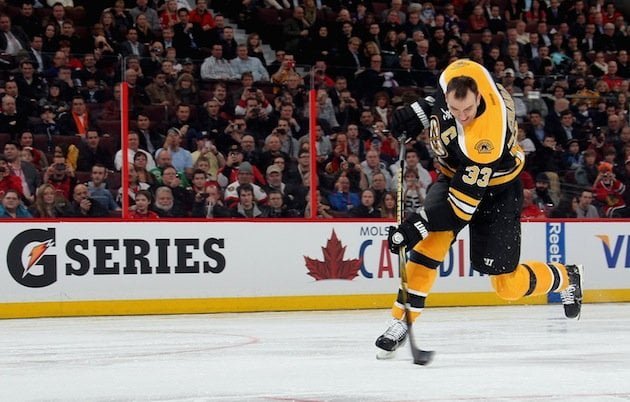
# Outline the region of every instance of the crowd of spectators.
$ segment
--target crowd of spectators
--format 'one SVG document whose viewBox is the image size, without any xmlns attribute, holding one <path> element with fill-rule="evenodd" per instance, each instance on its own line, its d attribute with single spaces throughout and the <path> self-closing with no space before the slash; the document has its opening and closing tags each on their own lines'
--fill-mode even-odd
<svg viewBox="0 0 630 402">
<path fill-rule="evenodd" d="M 629 45 L 627 18 L 611 3 L 600 0 L 459 0 L 430 2 L 350 0 L 214 0 L 209 6 L 207 0 L 25 1 L 0 1 L 0 75 L 2 96 L 0 118 L 0 184 L 2 217 L 120 217 L 124 198 L 133 219 L 180 218 L 261 218 L 310 217 L 313 209 L 319 217 L 395 218 L 399 143 L 390 130 L 391 115 L 398 106 L 434 92 L 441 69 L 457 58 L 469 58 L 485 65 L 496 80 L 515 98 L 520 142 L 528 161 L 521 177 L 524 187 L 523 218 L 556 217 L 630 217 L 630 127 L 628 123 Z M 408 143 L 403 185 L 405 211 L 419 211 L 429 186 L 438 176 L 427 129 Z M 129 119 L 127 194 L 121 192 L 120 118 Z M 128 83 L 130 116 L 120 116 L 120 82 Z M 315 132 L 310 134 L 308 92 L 316 90 Z M 247 39 L 238 43 L 228 17 L 248 32 Z M 310 208 L 311 174 L 317 174 L 316 207 Z M 275 60 L 265 59 L 262 42 L 274 44 Z M 316 172 L 310 171 L 311 135 L 315 137 Z"/>
</svg>

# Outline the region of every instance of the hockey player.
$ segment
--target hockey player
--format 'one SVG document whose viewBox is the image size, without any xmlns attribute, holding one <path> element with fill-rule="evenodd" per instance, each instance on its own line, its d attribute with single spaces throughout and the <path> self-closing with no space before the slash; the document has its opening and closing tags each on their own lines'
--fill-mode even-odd
<svg viewBox="0 0 630 402">
<path fill-rule="evenodd" d="M 436 98 L 427 97 L 395 111 L 392 122 L 394 133 L 408 132 L 412 136 L 429 126 L 430 142 L 441 169 L 438 180 L 429 189 L 423 209 L 419 214 L 411 214 L 397 227 L 390 227 L 388 239 L 390 250 L 397 254 L 403 245 L 409 250 L 409 259 L 406 265 L 409 309 L 412 323 L 420 314 L 437 275 L 436 269 L 443 260 L 458 232 L 468 225 L 470 233 L 470 254 L 472 269 L 490 275 L 492 287 L 500 298 L 512 301 L 525 297 L 559 291 L 564 305 L 565 315 L 569 318 L 579 318 L 582 299 L 582 266 L 532 261 L 519 264 L 521 235 L 520 216 L 523 193 L 519 176 L 524 164 L 524 155 L 517 141 L 517 125 L 513 100 L 502 86 L 494 82 L 489 72 L 482 66 L 469 60 L 457 60 L 448 66 L 440 76 Z M 407 326 L 404 317 L 403 295 L 400 290 L 392 309 L 393 321 L 389 328 L 376 341 L 380 358 L 388 358 L 406 340 Z"/>
</svg>

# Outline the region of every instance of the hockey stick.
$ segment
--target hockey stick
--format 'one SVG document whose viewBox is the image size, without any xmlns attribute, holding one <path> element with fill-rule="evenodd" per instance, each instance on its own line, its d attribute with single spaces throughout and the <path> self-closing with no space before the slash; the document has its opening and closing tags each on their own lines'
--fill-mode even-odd
<svg viewBox="0 0 630 402">
<path fill-rule="evenodd" d="M 433 360 L 434 351 L 426 351 L 418 348 L 415 342 L 412 329 L 413 324 L 408 301 L 408 293 L 406 267 L 407 260 L 406 253 L 406 246 L 402 245 L 399 250 L 399 269 L 401 277 L 401 292 L 405 315 L 405 319 L 408 329 L 408 337 L 414 364 L 423 365 L 427 365 Z M 403 194 L 404 174 L 404 168 L 406 153 L 406 146 L 407 138 L 405 132 L 399 138 L 400 146 L 398 180 L 397 197 L 397 224 L 399 225 L 403 222 L 404 200 Z"/>
</svg>

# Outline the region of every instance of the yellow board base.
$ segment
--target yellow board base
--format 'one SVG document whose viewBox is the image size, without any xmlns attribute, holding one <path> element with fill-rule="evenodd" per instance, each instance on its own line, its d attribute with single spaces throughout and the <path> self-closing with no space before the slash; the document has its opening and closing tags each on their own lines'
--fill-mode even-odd
<svg viewBox="0 0 630 402">
<path fill-rule="evenodd" d="M 368 309 L 390 308 L 394 299 L 393 293 L 371 295 L 290 296 L 243 298 L 166 299 L 128 300 L 82 301 L 7 303 L 0 303 L 0 318 L 23 318 L 128 315 L 179 314 L 282 311 L 335 310 Z M 501 299 L 492 292 L 479 292 L 475 293 L 435 293 L 426 301 L 429 307 L 518 305 L 547 304 L 547 296 L 539 296 L 521 299 L 517 302 L 508 302 Z M 597 290 L 585 293 L 585 302 L 630 302 L 630 290 Z"/>
</svg>

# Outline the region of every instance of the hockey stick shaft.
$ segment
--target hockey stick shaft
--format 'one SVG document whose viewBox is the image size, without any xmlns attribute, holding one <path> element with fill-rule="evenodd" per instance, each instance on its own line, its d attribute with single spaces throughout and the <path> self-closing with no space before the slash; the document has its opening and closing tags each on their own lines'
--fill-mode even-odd
<svg viewBox="0 0 630 402">
<path fill-rule="evenodd" d="M 418 348 L 415 342 L 412 329 L 413 323 L 410 310 L 407 281 L 406 265 L 407 261 L 406 252 L 406 246 L 402 245 L 399 250 L 399 268 L 401 280 L 401 292 L 404 309 L 405 320 L 408 328 L 408 336 L 414 364 L 425 365 L 429 364 L 433 357 L 434 352 L 430 351 L 426 351 Z M 406 143 L 407 139 L 404 132 L 399 138 L 400 144 L 398 180 L 397 197 L 397 224 L 399 225 L 403 222 L 404 216 L 404 210 L 405 202 L 403 194 L 405 160 L 406 156 Z"/>
</svg>

